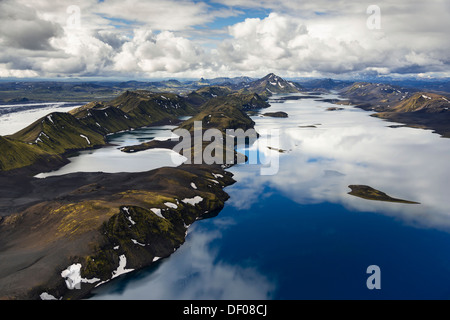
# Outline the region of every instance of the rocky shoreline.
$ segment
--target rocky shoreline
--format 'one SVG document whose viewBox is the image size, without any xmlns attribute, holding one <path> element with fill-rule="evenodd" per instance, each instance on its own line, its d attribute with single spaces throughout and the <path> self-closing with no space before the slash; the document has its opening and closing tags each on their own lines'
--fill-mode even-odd
<svg viewBox="0 0 450 320">
<path fill-rule="evenodd" d="M 234 183 L 233 177 L 220 166 L 202 165 L 183 165 L 176 168 L 163 168 L 141 173 L 120 173 L 116 174 L 94 173 L 76 173 L 64 176 L 40 179 L 21 177 L 16 179 L 5 176 L 0 177 L 1 182 L 7 181 L 5 187 L 11 190 L 9 194 L 13 199 L 14 194 L 25 192 L 28 196 L 13 206 L 19 212 L 0 218 L 0 286 L 2 290 L 0 299 L 38 299 L 45 298 L 82 299 L 97 285 L 112 279 L 121 265 L 124 270 L 138 270 L 172 254 L 185 240 L 187 228 L 198 219 L 218 213 L 229 196 L 222 188 Z M 63 271 L 74 265 L 80 265 L 78 288 L 70 290 L 66 282 L 70 277 L 63 277 Z M 2 206 L 11 201 L 6 198 L 2 200 Z"/>
</svg>

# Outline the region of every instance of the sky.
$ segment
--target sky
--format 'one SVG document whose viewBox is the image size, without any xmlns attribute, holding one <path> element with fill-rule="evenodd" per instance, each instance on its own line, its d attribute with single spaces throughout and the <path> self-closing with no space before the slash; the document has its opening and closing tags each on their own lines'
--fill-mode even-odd
<svg viewBox="0 0 450 320">
<path fill-rule="evenodd" d="M 450 0 L 419 1 L 415 0 L 320 0 L 312 1 L 290 0 L 145 0 L 0 0 L 0 78 L 79 78 L 114 77 L 131 79 L 223 77 L 245 76 L 260 77 L 272 72 L 284 77 L 316 77 L 349 78 L 367 76 L 409 76 L 425 78 L 450 76 Z"/>
</svg>

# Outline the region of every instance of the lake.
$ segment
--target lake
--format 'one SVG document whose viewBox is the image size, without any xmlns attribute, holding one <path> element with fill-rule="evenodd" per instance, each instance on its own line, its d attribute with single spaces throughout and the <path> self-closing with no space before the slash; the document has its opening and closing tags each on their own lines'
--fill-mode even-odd
<svg viewBox="0 0 450 320">
<path fill-rule="evenodd" d="M 171 256 L 146 269 L 122 277 L 96 289 L 91 299 L 448 299 L 450 295 L 450 209 L 448 182 L 450 178 L 450 140 L 441 138 L 430 131 L 410 128 L 391 128 L 392 123 L 370 117 L 370 113 L 350 106 L 342 106 L 343 110 L 327 111 L 331 104 L 313 99 L 300 99 L 281 103 L 273 102 L 265 112 L 285 111 L 289 114 L 288 118 L 253 117 L 257 132 L 271 134 L 277 129 L 278 138 L 269 140 L 273 148 L 284 149 L 286 153 L 279 153 L 279 170 L 275 175 L 260 175 L 260 165 L 241 164 L 229 169 L 235 176 L 237 183 L 225 189 L 231 197 L 217 217 L 196 222 L 189 230 L 185 244 Z M 366 200 L 348 195 L 352 184 L 368 185 L 393 197 L 420 202 L 415 205 Z M 371 265 L 379 266 L 381 274 L 381 290 L 369 290 L 366 285 L 367 269 Z M 278 152 L 259 145 L 240 151 L 272 157 Z M 336 98 L 333 94 L 321 98 Z"/>
<path fill-rule="evenodd" d="M 263 142 L 239 151 L 267 160 L 277 160 L 278 170 L 272 175 L 261 175 L 261 164 L 242 164 L 229 168 L 238 182 L 224 189 L 231 197 L 217 217 L 198 221 L 190 227 L 185 243 L 172 255 L 143 270 L 121 276 L 95 290 L 91 299 L 371 299 L 450 299 L 450 194 L 448 186 L 450 179 L 450 141 L 430 131 L 403 127 L 391 128 L 393 123 L 370 117 L 371 113 L 349 106 L 339 106 L 342 110 L 328 111 L 332 104 L 315 99 L 271 101 L 271 107 L 262 112 L 285 111 L 289 118 L 252 117 Z M 176 166 L 184 160 L 180 157 L 177 164 L 169 161 L 171 151 L 155 149 L 128 155 L 119 151 L 120 147 L 156 138 L 163 139 L 170 137 L 172 127 L 165 126 L 120 133 L 108 137 L 113 146 L 84 152 L 70 159 L 71 163 L 50 175 L 79 171 L 132 172 L 148 170 L 165 165 Z M 418 202 L 421 204 L 404 204 L 366 200 L 349 195 L 349 185 L 369 185 L 394 197 Z M 369 265 L 378 265 L 381 272 L 381 290 L 369 290 L 366 285 Z M 336 98 L 336 95 L 323 95 L 321 99 Z"/>
<path fill-rule="evenodd" d="M 135 130 L 117 133 L 108 135 L 107 139 L 110 146 L 103 147 L 99 149 L 87 150 L 81 151 L 76 155 L 69 158 L 70 163 L 55 171 L 37 174 L 36 178 L 43 178 L 62 175 L 77 172 L 104 172 L 108 173 L 127 172 L 142 172 L 151 170 L 166 166 L 177 167 L 187 159 L 172 150 L 164 149 L 151 149 L 136 153 L 125 153 L 120 150 L 123 147 L 137 144 L 154 139 L 166 140 L 174 136 L 171 130 L 176 127 L 167 125 L 165 126 L 159 126 L 142 128 Z"/>
</svg>

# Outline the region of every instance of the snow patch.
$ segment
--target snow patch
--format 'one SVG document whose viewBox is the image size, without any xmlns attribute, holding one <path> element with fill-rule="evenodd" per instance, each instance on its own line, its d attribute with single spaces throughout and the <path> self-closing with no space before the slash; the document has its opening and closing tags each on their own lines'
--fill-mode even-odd
<svg viewBox="0 0 450 320">
<path fill-rule="evenodd" d="M 197 187 L 194 182 L 191 182 L 190 186 L 194 189 L 197 189 Z"/>
<path fill-rule="evenodd" d="M 128 207 L 124 207 L 123 209 L 127 214 L 128 216 L 126 217 L 130 222 L 133 226 L 134 225 L 137 223 L 131 218 L 129 211 L 129 208 Z"/>
<path fill-rule="evenodd" d="M 61 277 L 66 278 L 65 282 L 68 289 L 75 289 L 75 287 L 78 287 L 81 283 L 81 275 L 80 271 L 81 269 L 81 265 L 79 262 L 78 264 L 74 264 L 70 266 L 66 269 L 61 272 Z"/>
<path fill-rule="evenodd" d="M 178 207 L 176 204 L 169 202 L 165 202 L 167 203 L 164 203 L 167 207 L 175 209 L 179 208 Z"/>
<path fill-rule="evenodd" d="M 133 269 L 125 269 L 127 261 L 125 255 L 121 255 L 120 257 L 119 255 L 119 264 L 118 268 L 114 271 L 112 273 L 112 278 L 110 279 L 113 279 L 121 275 L 135 270 Z"/>
<path fill-rule="evenodd" d="M 127 218 L 133 226 L 134 225 L 137 223 L 133 220 L 132 219 L 129 215 Z"/>
<path fill-rule="evenodd" d="M 84 140 L 85 138 L 87 142 L 90 146 L 91 143 L 88 137 L 84 135 L 80 134 L 80 137 L 84 138 Z"/>
<path fill-rule="evenodd" d="M 189 204 L 194 206 L 204 200 L 203 199 L 203 198 L 199 196 L 195 196 L 194 198 L 186 198 L 181 201 L 184 203 Z"/>
<path fill-rule="evenodd" d="M 41 301 L 42 300 L 59 300 L 57 299 L 52 295 L 47 293 L 48 292 L 44 292 L 40 294 Z"/>
<path fill-rule="evenodd" d="M 38 142 L 43 142 L 41 138 L 41 136 L 43 136 L 47 138 L 48 139 L 50 139 L 48 135 L 47 136 L 44 132 L 40 132 L 40 133 L 36 139 L 35 142 L 36 145 Z"/>
<path fill-rule="evenodd" d="M 135 244 L 142 246 L 147 246 L 145 244 L 141 243 L 134 239 L 131 239 L 131 241 Z"/>
<path fill-rule="evenodd" d="M 75 289 L 75 288 L 79 289 L 81 285 L 81 283 L 94 283 L 100 281 L 100 279 L 96 278 L 89 279 L 83 278 L 81 276 L 81 267 L 82 267 L 80 263 L 78 263 L 70 266 L 66 269 L 61 272 L 61 277 L 65 278 L 65 282 L 68 289 Z"/>
<path fill-rule="evenodd" d="M 165 219 L 163 215 L 161 213 L 161 209 L 157 208 L 151 208 L 150 210 L 154 213 L 159 217 Z"/>
</svg>

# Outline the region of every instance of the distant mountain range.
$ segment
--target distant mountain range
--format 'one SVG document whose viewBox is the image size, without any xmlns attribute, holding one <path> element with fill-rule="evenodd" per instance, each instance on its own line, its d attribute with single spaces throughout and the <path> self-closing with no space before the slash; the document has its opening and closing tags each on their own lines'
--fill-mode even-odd
<svg viewBox="0 0 450 320">
<path fill-rule="evenodd" d="M 235 91 L 248 88 L 267 77 L 272 77 L 269 82 L 276 83 L 273 73 L 261 79 L 257 79 L 245 76 L 237 77 L 221 77 L 210 79 L 201 78 L 197 80 L 175 79 L 152 81 L 112 81 L 108 80 L 102 81 L 84 81 L 80 80 L 66 81 L 25 80 L 11 81 L 0 81 L 0 104 L 15 104 L 31 102 L 87 102 L 97 100 L 111 100 L 127 90 L 131 91 L 142 90 L 157 92 L 165 92 L 185 95 L 200 88 L 212 86 L 226 87 Z M 380 79 L 371 83 L 391 85 L 407 89 L 411 91 L 420 91 L 444 94 L 450 91 L 450 79 L 406 79 L 402 80 L 385 78 Z M 341 90 L 356 83 L 365 82 L 359 80 L 351 81 L 347 80 L 303 78 L 305 79 L 287 80 L 282 86 L 293 84 L 301 91 L 322 92 Z M 264 96 L 270 92 L 275 92 L 282 87 L 267 86 L 264 90 L 252 90 Z"/>
<path fill-rule="evenodd" d="M 317 91 L 336 91 L 349 102 L 361 108 L 377 112 L 376 116 L 401 122 L 410 125 L 417 125 L 434 129 L 445 136 L 450 135 L 447 120 L 450 116 L 450 96 L 387 84 L 360 82 L 354 83 L 329 79 L 306 81 L 301 86 L 298 82 L 288 81 L 272 73 L 260 79 L 253 80 L 247 77 L 232 78 L 202 79 L 198 82 L 189 84 L 200 88 L 181 94 L 169 92 L 154 92 L 147 90 L 127 90 L 111 99 L 91 102 L 68 113 L 53 113 L 38 120 L 29 126 L 12 135 L 1 139 L 0 169 L 5 170 L 15 169 L 37 163 L 51 164 L 64 162 L 67 152 L 102 146 L 106 144 L 106 135 L 112 133 L 150 125 L 160 124 L 177 123 L 179 117 L 189 115 L 205 124 L 205 128 L 220 124 L 225 124 L 249 128 L 252 124 L 245 112 L 268 107 L 266 100 L 274 94 L 287 94 Z M 104 89 L 99 84 L 66 84 L 60 88 L 57 84 L 47 86 L 46 90 L 85 89 Z M 186 85 L 176 80 L 168 80 L 153 85 L 175 88 Z M 137 82 L 129 82 L 119 84 L 125 87 L 133 86 L 138 87 L 144 84 Z M 45 90 L 41 84 L 34 84 L 36 89 Z M 205 117 L 211 115 L 215 117 L 205 122 Z M 4 151 L 7 149 L 18 151 L 14 153 Z M 222 83 L 211 85 L 202 85 L 206 83 Z M 18 153 L 22 156 L 13 156 Z"/>
<path fill-rule="evenodd" d="M 95 100 L 108 100 L 118 96 L 122 92 L 128 90 L 130 91 L 143 90 L 154 92 L 164 92 L 184 95 L 204 87 L 215 86 L 220 86 L 229 88 L 234 91 L 246 88 L 248 85 L 258 80 L 246 76 L 232 78 L 223 77 L 211 79 L 187 80 L 178 80 L 174 79 L 159 81 L 127 81 L 123 82 L 107 81 L 93 81 L 89 82 L 67 81 L 26 81 L 0 82 L 0 104 L 8 104 L 34 102 L 87 102 Z M 270 89 L 273 93 L 275 88 Z"/>
<path fill-rule="evenodd" d="M 450 106 L 450 94 L 446 95 L 420 91 L 416 89 L 409 89 L 387 84 L 373 83 L 356 83 L 340 91 L 340 95 L 348 99 L 353 103 L 357 104 L 362 108 L 383 112 L 427 112 L 431 113 L 442 112 L 446 112 Z"/>
<path fill-rule="evenodd" d="M 179 122 L 179 117 L 189 115 L 196 119 L 204 122 L 205 128 L 215 126 L 226 128 L 241 128 L 246 130 L 254 124 L 245 112 L 251 110 L 265 108 L 270 105 L 264 99 L 275 93 L 291 93 L 300 92 L 300 88 L 297 84 L 287 81 L 271 73 L 262 79 L 248 82 L 249 78 L 239 79 L 239 85 L 221 86 L 207 86 L 191 92 L 183 96 L 168 92 L 156 93 L 144 90 L 126 91 L 110 101 L 94 101 L 75 109 L 68 113 L 61 113 L 55 112 L 39 119 L 27 127 L 12 135 L 1 138 L 0 147 L 0 169 L 5 171 L 30 166 L 36 163 L 47 163 L 50 169 L 56 162 L 44 160 L 58 160 L 57 164 L 65 163 L 67 152 L 100 147 L 106 144 L 106 135 L 113 133 L 151 125 L 175 123 Z M 40 171 L 46 169 L 39 165 Z M 184 127 L 189 127 L 189 123 L 185 123 Z M 207 122 L 204 117 L 209 117 Z M 10 152 L 5 150 L 15 150 Z"/>
</svg>

